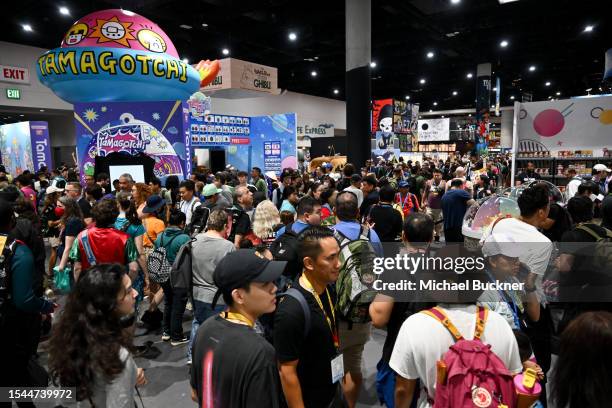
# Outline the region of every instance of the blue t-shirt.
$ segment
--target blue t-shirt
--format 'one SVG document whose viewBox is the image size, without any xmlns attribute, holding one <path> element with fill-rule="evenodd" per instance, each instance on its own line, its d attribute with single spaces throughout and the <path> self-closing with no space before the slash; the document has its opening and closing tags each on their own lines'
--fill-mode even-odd
<svg viewBox="0 0 612 408">
<path fill-rule="evenodd" d="M 310 225 L 304 222 L 300 220 L 296 220 L 292 225 L 292 231 L 298 234 L 300 233 Z M 286 230 L 286 226 L 282 226 L 276 233 L 276 239 L 277 239 L 282 235 L 284 234 Z"/>
<path fill-rule="evenodd" d="M 132 239 L 145 234 L 145 228 L 141 223 L 140 225 L 130 224 L 125 231 Z M 123 230 L 122 228 L 128 221 L 127 219 L 122 217 L 118 217 L 113 227 L 118 230 Z"/>
<path fill-rule="evenodd" d="M 362 227 L 361 224 L 356 221 L 340 221 L 332 228 L 351 240 L 355 240 L 359 238 L 359 233 Z M 374 250 L 379 257 L 383 257 L 384 253 L 382 245 L 379 237 L 374 229 L 370 229 L 369 235 L 370 241 Z"/>
<path fill-rule="evenodd" d="M 296 213 L 296 209 L 295 208 L 288 200 L 284 200 L 279 210 L 279 212 L 286 211 L 288 211 L 295 214 Z"/>
<path fill-rule="evenodd" d="M 460 189 L 450 189 L 442 196 L 442 206 L 444 222 L 444 228 L 447 229 L 461 227 L 467 207 L 466 202 L 473 198 L 467 191 Z"/>
</svg>

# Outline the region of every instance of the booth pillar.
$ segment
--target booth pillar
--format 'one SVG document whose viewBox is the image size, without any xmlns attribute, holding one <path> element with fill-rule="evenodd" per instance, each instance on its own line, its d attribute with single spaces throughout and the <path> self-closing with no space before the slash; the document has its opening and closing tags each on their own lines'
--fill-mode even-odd
<svg viewBox="0 0 612 408">
<path fill-rule="evenodd" d="M 371 92 L 370 75 L 371 49 L 371 0 L 345 0 L 346 36 L 346 113 L 347 137 L 350 138 L 347 151 L 348 161 L 353 163 L 359 168 L 369 159 L 371 150 L 370 117 Z"/>
</svg>

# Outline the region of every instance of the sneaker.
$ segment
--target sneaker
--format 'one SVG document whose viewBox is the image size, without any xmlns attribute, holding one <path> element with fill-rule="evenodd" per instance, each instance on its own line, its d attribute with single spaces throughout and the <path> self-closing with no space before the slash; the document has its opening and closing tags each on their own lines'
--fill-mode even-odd
<svg viewBox="0 0 612 408">
<path fill-rule="evenodd" d="M 165 332 L 163 332 L 161 338 L 162 341 L 169 341 L 171 338 L 170 334 L 169 334 Z"/>
<path fill-rule="evenodd" d="M 172 339 L 171 341 L 171 345 L 173 346 L 177 346 L 185 344 L 189 342 L 189 338 L 188 338 L 184 336 L 180 339 Z"/>
<path fill-rule="evenodd" d="M 188 359 L 187 361 L 187 365 L 191 366 L 192 364 L 192 359 Z"/>
</svg>

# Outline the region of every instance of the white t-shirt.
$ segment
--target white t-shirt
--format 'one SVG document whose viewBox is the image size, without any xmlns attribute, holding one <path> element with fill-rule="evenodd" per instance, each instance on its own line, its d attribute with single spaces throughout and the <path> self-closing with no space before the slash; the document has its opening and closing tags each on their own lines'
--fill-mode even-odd
<svg viewBox="0 0 612 408">
<path fill-rule="evenodd" d="M 401 327 L 389 363 L 390 367 L 399 375 L 407 379 L 420 379 L 422 387 L 426 388 L 433 399 L 435 395 L 436 373 L 436 364 L 454 343 L 454 339 L 448 331 L 441 323 L 430 316 L 419 312 L 408 317 Z M 522 365 L 519 354 L 518 346 L 511 328 L 503 317 L 493 311 L 489 311 L 482 340 L 486 344 L 490 344 L 494 353 L 499 357 L 513 375 L 522 372 Z M 476 324 L 476 305 L 439 305 L 466 340 L 472 340 Z M 417 408 L 426 408 L 431 407 L 423 389 L 417 404 Z"/>
<path fill-rule="evenodd" d="M 567 197 L 568 201 L 569 199 L 574 197 L 578 190 L 578 188 L 582 182 L 582 179 L 578 178 L 572 178 L 567 185 L 566 190 Z"/>
<path fill-rule="evenodd" d="M 518 257 L 522 263 L 529 267 L 530 271 L 537 275 L 535 282 L 537 299 L 542 303 L 545 303 L 545 296 L 542 289 L 542 279 L 547 269 L 553 249 L 553 245 L 551 240 L 537 230 L 537 228 L 518 219 L 514 218 L 507 218 L 501 220 L 496 224 L 491 232 L 506 234 L 510 235 L 515 238 L 516 242 L 520 242 L 522 256 Z"/>
<path fill-rule="evenodd" d="M 180 211 L 184 213 L 186 216 L 186 221 L 185 225 L 189 225 L 191 221 L 193 210 L 202 204 L 201 203 L 195 196 L 189 201 L 180 201 L 179 206 Z"/>
</svg>

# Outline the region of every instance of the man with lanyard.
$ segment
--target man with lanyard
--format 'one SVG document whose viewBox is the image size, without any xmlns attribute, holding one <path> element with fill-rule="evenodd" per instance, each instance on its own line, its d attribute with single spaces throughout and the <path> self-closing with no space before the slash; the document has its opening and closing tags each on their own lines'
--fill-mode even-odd
<svg viewBox="0 0 612 408">
<path fill-rule="evenodd" d="M 179 192 L 181 199 L 179 206 L 179 210 L 185 214 L 186 218 L 186 225 L 190 225 L 194 209 L 201 205 L 201 203 L 195 195 L 195 183 L 191 180 L 185 180 L 180 183 Z"/>
<path fill-rule="evenodd" d="M 278 371 L 273 348 L 267 341 L 254 330 L 255 322 L 261 315 L 274 312 L 276 305 L 276 296 L 277 288 L 274 283 L 280 276 L 286 266 L 286 262 L 268 260 L 254 251 L 246 249 L 241 249 L 225 256 L 214 269 L 213 280 L 218 290 L 213 300 L 213 309 L 218 298 L 222 296 L 228 310 L 206 320 L 198 331 L 193 344 L 193 366 L 191 372 L 192 399 L 203 407 L 228 408 L 244 408 L 256 406 L 275 408 L 284 407 Z"/>
<path fill-rule="evenodd" d="M 441 202 L 445 189 L 445 183 L 442 177 L 442 171 L 438 169 L 433 169 L 433 179 L 428 181 L 426 185 L 422 199 L 423 207 L 425 208 L 426 214 L 432 218 L 434 222 L 435 241 L 439 242 L 442 232 L 443 227 L 442 206 Z"/>
<path fill-rule="evenodd" d="M 286 401 L 289 408 L 300 407 L 312 408 L 331 407 L 341 407 L 343 398 L 340 383 L 344 375 L 343 358 L 339 351 L 339 341 L 336 317 L 334 309 L 335 293 L 329 286 L 338 279 L 340 267 L 339 246 L 331 230 L 318 226 L 313 226 L 303 232 L 300 242 L 299 252 L 303 259 L 304 271 L 295 286 L 304 299 L 301 301 L 296 298 L 287 296 L 280 302 L 275 317 L 273 338 L 280 369 L 280 376 Z"/>
<path fill-rule="evenodd" d="M 409 192 L 409 183 L 406 181 L 400 181 L 398 186 L 399 190 L 395 197 L 395 201 L 400 208 L 401 213 L 403 218 L 414 212 L 420 211 L 420 208 L 417 196 Z"/>
</svg>

